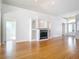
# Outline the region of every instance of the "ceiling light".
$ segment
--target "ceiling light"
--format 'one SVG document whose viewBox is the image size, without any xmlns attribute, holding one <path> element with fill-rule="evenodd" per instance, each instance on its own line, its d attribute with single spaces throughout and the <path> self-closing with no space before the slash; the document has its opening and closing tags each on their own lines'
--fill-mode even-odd
<svg viewBox="0 0 79 59">
<path fill-rule="evenodd" d="M 53 6 L 55 3 L 54 1 L 51 2 Z"/>
<path fill-rule="evenodd" d="M 36 2 L 38 2 L 38 0 L 33 0 Z"/>
</svg>

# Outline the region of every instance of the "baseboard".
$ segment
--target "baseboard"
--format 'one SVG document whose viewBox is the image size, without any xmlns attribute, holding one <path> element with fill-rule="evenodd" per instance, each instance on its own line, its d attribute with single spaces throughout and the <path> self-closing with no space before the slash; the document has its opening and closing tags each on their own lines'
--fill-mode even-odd
<svg viewBox="0 0 79 59">
<path fill-rule="evenodd" d="M 49 38 L 52 40 L 53 39 L 62 39 L 63 36 L 58 36 L 57 37 L 53 37 Z"/>
<path fill-rule="evenodd" d="M 27 42 L 39 41 L 44 41 L 52 39 L 61 38 L 63 37 L 61 36 L 57 36 L 59 37 L 49 37 L 48 39 L 36 40 L 34 39 L 30 41 L 28 40 L 20 40 L 16 41 L 16 43 Z"/>
<path fill-rule="evenodd" d="M 42 39 L 40 40 L 31 40 L 34 41 L 45 41 L 50 39 Z"/>
<path fill-rule="evenodd" d="M 27 40 L 20 40 L 16 41 L 16 43 L 25 42 L 27 42 Z"/>
<path fill-rule="evenodd" d="M 25 40 L 19 40 L 21 41 L 16 41 L 16 43 L 28 42 L 29 42 L 38 41 L 36 40 L 29 41 Z M 41 40 L 37 40 L 40 41 L 45 41 L 50 39 L 43 39 Z"/>
<path fill-rule="evenodd" d="M 52 39 L 54 37 L 50 37 L 47 39 Z"/>
</svg>

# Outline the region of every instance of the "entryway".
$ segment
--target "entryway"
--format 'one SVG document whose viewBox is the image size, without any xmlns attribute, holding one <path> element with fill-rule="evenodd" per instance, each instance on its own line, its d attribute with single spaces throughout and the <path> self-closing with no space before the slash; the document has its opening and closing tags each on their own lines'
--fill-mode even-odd
<svg viewBox="0 0 79 59">
<path fill-rule="evenodd" d="M 76 23 L 63 23 L 63 34 L 69 36 L 75 36 L 76 32 Z"/>
</svg>

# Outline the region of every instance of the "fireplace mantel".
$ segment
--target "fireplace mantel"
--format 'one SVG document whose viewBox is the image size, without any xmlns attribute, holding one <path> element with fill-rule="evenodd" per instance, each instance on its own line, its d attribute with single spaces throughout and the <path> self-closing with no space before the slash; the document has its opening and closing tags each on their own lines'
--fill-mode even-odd
<svg viewBox="0 0 79 59">
<path fill-rule="evenodd" d="M 32 28 L 31 35 L 31 41 L 40 41 L 40 31 L 43 30 L 47 30 L 48 31 L 47 34 L 48 38 L 47 36 L 46 41 L 49 37 L 49 25 L 48 20 L 34 20 L 36 19 L 32 20 L 31 25 L 32 23 L 32 27 L 30 28 Z M 41 39 L 44 40 L 46 39 Z"/>
</svg>

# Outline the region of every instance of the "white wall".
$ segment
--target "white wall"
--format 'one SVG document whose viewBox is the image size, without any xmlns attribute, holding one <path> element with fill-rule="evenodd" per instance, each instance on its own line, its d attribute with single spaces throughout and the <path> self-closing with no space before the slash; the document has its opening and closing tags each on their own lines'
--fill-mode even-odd
<svg viewBox="0 0 79 59">
<path fill-rule="evenodd" d="M 27 10 L 27 9 L 22 9 L 22 8 L 14 7 L 14 6 L 11 6 L 9 7 L 9 5 L 4 5 L 5 10 L 4 10 L 5 11 L 5 14 L 4 14 L 4 23 L 6 20 L 16 21 L 16 39 L 17 39 L 17 41 L 28 41 L 30 39 L 30 36 L 29 35 L 30 35 L 30 20 L 32 20 L 32 19 L 37 19 L 38 18 L 39 20 L 42 19 L 42 20 L 48 20 L 50 22 L 51 30 L 50 31 L 51 32 L 50 35 L 51 35 L 51 37 L 57 37 L 62 35 L 62 23 L 65 22 L 65 20 L 59 17 L 56 17 L 56 16 L 46 15 L 46 14 L 43 14 L 38 12 L 34 12 L 35 11 Z M 9 11 L 7 12 L 8 9 L 10 10 L 10 12 Z M 7 8 L 9 8 L 7 9 Z M 4 32 L 6 32 L 4 31 Z M 4 26 L 5 27 L 5 26 Z M 4 29 L 5 29 L 5 28 Z"/>
<path fill-rule="evenodd" d="M 51 36 L 54 37 L 58 37 L 62 35 L 62 23 L 65 23 L 66 21 L 66 20 L 62 18 L 57 16 L 58 17 L 53 17 L 52 22 L 51 20 L 52 24 L 52 25 L 51 29 L 52 27 L 51 32 Z"/>
<path fill-rule="evenodd" d="M 1 41 L 1 0 L 0 1 L 0 43 Z"/>
<path fill-rule="evenodd" d="M 0 43 L 1 41 L 1 11 L 0 13 Z"/>
</svg>

